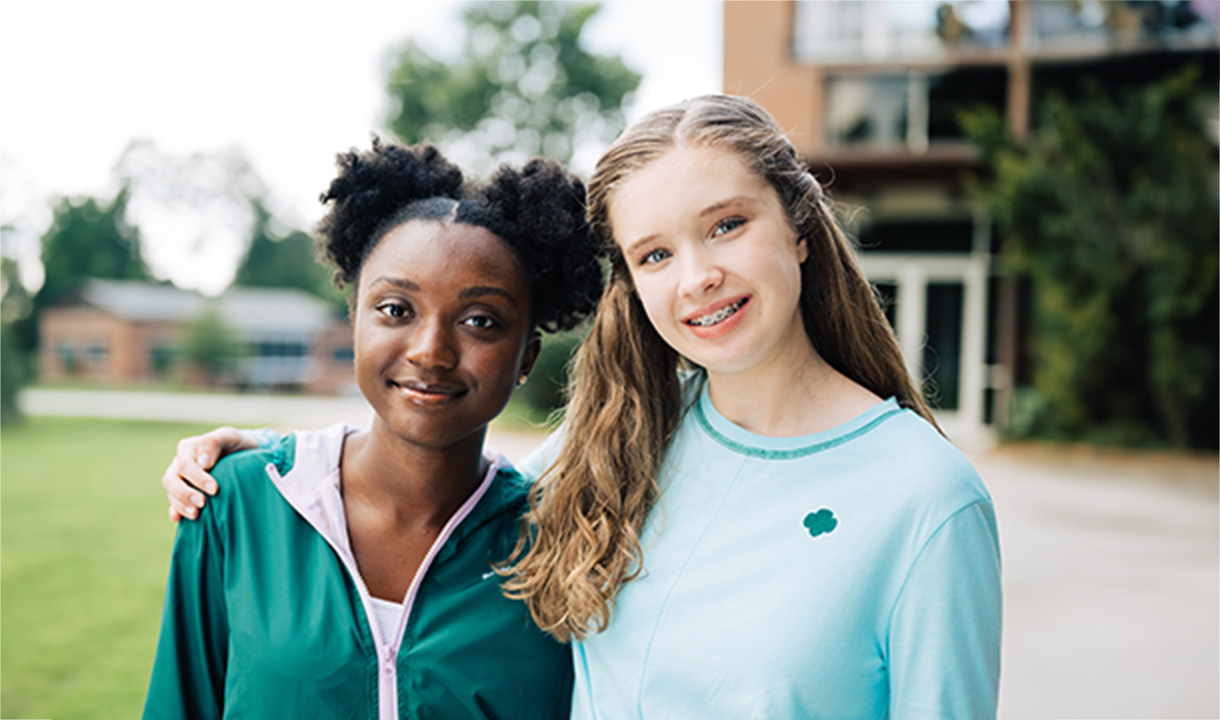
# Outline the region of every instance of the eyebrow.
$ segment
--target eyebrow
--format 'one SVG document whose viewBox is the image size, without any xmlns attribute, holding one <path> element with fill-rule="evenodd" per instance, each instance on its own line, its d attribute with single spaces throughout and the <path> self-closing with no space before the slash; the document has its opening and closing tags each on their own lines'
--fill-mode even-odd
<svg viewBox="0 0 1220 720">
<path fill-rule="evenodd" d="M 409 280 L 386 276 L 380 276 L 371 281 L 370 285 L 376 285 L 380 283 L 385 283 L 408 291 L 417 292 L 421 289 L 419 285 Z"/>
<path fill-rule="evenodd" d="M 748 196 L 740 195 L 728 198 L 714 203 L 706 207 L 699 212 L 697 217 L 702 218 L 716 213 L 726 208 L 738 205 L 749 205 L 755 203 L 754 199 Z M 638 247 L 652 241 L 659 236 L 655 233 L 640 238 L 627 245 L 624 251 L 625 256 L 633 254 Z"/>
<path fill-rule="evenodd" d="M 502 288 L 494 286 L 474 286 L 460 291 L 459 297 L 465 299 L 478 297 L 486 295 L 497 295 L 506 299 L 515 306 L 519 305 L 516 299 L 510 293 Z"/>
<path fill-rule="evenodd" d="M 515 306 L 519 305 L 517 299 L 504 289 L 496 286 L 473 286 L 462 290 L 459 294 L 459 298 L 466 299 L 475 298 L 487 295 L 497 295 L 506 299 Z M 421 292 L 421 287 L 416 283 L 408 279 L 385 276 L 381 276 L 374 279 L 371 284 L 385 283 L 410 292 Z"/>
</svg>

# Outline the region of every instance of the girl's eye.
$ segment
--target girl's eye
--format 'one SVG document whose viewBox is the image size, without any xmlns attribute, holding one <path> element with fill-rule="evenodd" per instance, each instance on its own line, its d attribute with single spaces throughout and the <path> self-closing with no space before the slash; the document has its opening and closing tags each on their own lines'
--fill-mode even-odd
<svg viewBox="0 0 1220 720">
<path fill-rule="evenodd" d="M 713 236 L 725 234 L 741 226 L 746 222 L 744 218 L 736 217 L 728 218 L 717 223 L 713 229 Z"/>
<path fill-rule="evenodd" d="M 656 264 L 671 256 L 668 250 L 661 249 L 654 249 L 642 257 L 641 264 Z"/>
<path fill-rule="evenodd" d="M 376 310 L 389 317 L 394 318 L 403 318 L 408 316 L 408 308 L 402 304 L 394 302 L 389 302 L 377 305 Z"/>
<path fill-rule="evenodd" d="M 473 327 L 481 329 L 491 329 L 499 326 L 498 321 L 488 316 L 473 316 L 466 319 L 464 322 Z"/>
</svg>

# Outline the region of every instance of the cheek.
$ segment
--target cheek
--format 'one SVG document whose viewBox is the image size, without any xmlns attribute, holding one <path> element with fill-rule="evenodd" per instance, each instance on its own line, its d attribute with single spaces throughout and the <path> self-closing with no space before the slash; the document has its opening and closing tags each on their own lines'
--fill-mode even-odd
<svg viewBox="0 0 1220 720">
<path fill-rule="evenodd" d="M 385 366 L 394 363 L 404 351 L 406 339 L 401 330 L 393 331 L 383 327 L 379 327 L 367 318 L 363 325 L 359 319 L 353 326 L 353 343 L 354 365 L 357 374 L 379 374 Z"/>
<path fill-rule="evenodd" d="M 483 378 L 484 384 L 511 391 L 515 387 L 520 370 L 524 348 L 524 344 L 506 343 L 501 346 L 486 346 L 471 348 L 466 351 L 473 367 L 477 367 L 479 376 Z"/>
<path fill-rule="evenodd" d="M 668 310 L 669 306 L 667 288 L 658 276 L 649 276 L 642 279 L 632 277 L 636 295 L 644 309 L 647 316 L 654 327 L 661 331 L 670 314 Z"/>
<path fill-rule="evenodd" d="M 787 293 L 795 293 L 799 295 L 801 284 L 801 255 L 798 246 L 774 246 L 768 251 L 758 252 L 741 256 L 736 267 L 740 267 L 743 275 L 747 274 L 764 280 L 773 287 Z"/>
</svg>

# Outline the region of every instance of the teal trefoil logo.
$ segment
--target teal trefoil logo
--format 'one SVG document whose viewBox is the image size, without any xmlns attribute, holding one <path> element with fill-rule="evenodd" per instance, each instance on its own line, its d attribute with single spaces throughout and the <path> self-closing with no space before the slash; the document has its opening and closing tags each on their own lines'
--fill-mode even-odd
<svg viewBox="0 0 1220 720">
<path fill-rule="evenodd" d="M 811 536 L 815 538 L 821 535 L 830 533 L 834 531 L 838 525 L 838 521 L 833 512 L 830 508 L 821 508 L 806 515 L 803 521 L 803 525 L 807 528 Z"/>
</svg>

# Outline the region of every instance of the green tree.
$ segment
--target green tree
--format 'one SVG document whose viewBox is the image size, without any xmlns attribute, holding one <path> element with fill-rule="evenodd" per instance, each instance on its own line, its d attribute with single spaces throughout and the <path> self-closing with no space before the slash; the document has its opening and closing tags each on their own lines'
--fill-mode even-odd
<svg viewBox="0 0 1220 720">
<path fill-rule="evenodd" d="M 141 254 L 138 230 L 127 223 L 125 215 L 130 192 L 125 185 L 108 206 L 92 197 L 77 201 L 62 199 L 55 208 L 52 225 L 43 237 L 41 258 L 44 269 L 44 283 L 33 299 L 36 312 L 61 300 L 77 288 L 85 277 L 137 280 L 149 280 L 149 272 Z"/>
<path fill-rule="evenodd" d="M 619 133 L 624 124 L 623 101 L 638 85 L 640 77 L 616 57 L 593 55 L 581 46 L 581 34 L 590 18 L 600 9 L 598 4 L 517 0 L 513 2 L 483 2 L 470 5 L 464 15 L 467 31 L 459 61 L 449 62 L 433 58 L 414 43 L 405 44 L 393 62 L 387 84 L 392 107 L 388 125 L 399 138 L 411 144 L 426 139 L 442 145 L 463 166 L 485 171 L 498 161 L 519 161 L 541 153 L 565 164 L 583 141 L 604 145 Z"/>
<path fill-rule="evenodd" d="M 0 424 L 9 425 L 21 419 L 17 398 L 19 392 L 28 377 L 27 354 L 19 342 L 16 331 L 18 323 L 30 315 L 31 299 L 19 279 L 18 263 L 10 257 L 0 257 L 0 328 Z"/>
<path fill-rule="evenodd" d="M 9 425 L 20 421 L 22 417 L 17 400 L 20 389 L 24 386 L 27 378 L 27 370 L 25 366 L 25 353 L 15 341 L 12 322 L 0 322 L 0 425 Z"/>
<path fill-rule="evenodd" d="M 219 312 L 213 307 L 208 307 L 186 328 L 181 345 L 181 357 L 186 364 L 203 373 L 209 384 L 215 384 L 226 377 L 234 368 L 235 363 L 241 356 L 244 349 L 235 331 L 227 325 Z"/>
<path fill-rule="evenodd" d="M 250 200 L 255 216 L 251 240 L 246 252 L 237 269 L 234 284 L 239 286 L 293 288 L 306 291 L 332 303 L 338 308 L 345 308 L 344 294 L 333 284 L 332 274 L 316 257 L 315 243 L 309 235 L 299 230 L 291 230 L 286 235 L 274 232 L 272 215 L 260 200 Z"/>
<path fill-rule="evenodd" d="M 41 239 L 44 282 L 32 299 L 32 311 L 19 317 L 9 319 L 12 325 L 10 338 L 21 351 L 31 353 L 37 348 L 39 340 L 37 322 L 42 310 L 62 301 L 78 288 L 86 277 L 135 280 L 149 280 L 149 272 L 142 255 L 139 231 L 128 222 L 126 217 L 130 193 L 125 185 L 110 203 L 91 197 L 59 200 L 53 210 L 52 224 Z M 20 283 L 6 286 L 10 290 L 19 287 Z"/>
<path fill-rule="evenodd" d="M 1154 84 L 1113 91 L 1091 83 L 1073 102 L 1057 92 L 1048 93 L 1031 140 L 1022 147 L 1009 138 L 1002 118 L 988 111 L 966 116 L 964 124 L 979 143 L 991 177 L 975 184 L 976 194 L 994 215 L 1006 240 L 1003 258 L 1008 271 L 1032 279 L 1031 357 L 1033 365 L 1031 431 L 1041 435 L 1131 443 L 1162 442 L 1178 446 L 1217 446 L 1217 383 L 1220 316 L 1217 297 L 1218 249 L 1217 149 L 1203 128 L 1200 107 L 1209 101 L 1194 70 L 1186 70 Z"/>
</svg>

